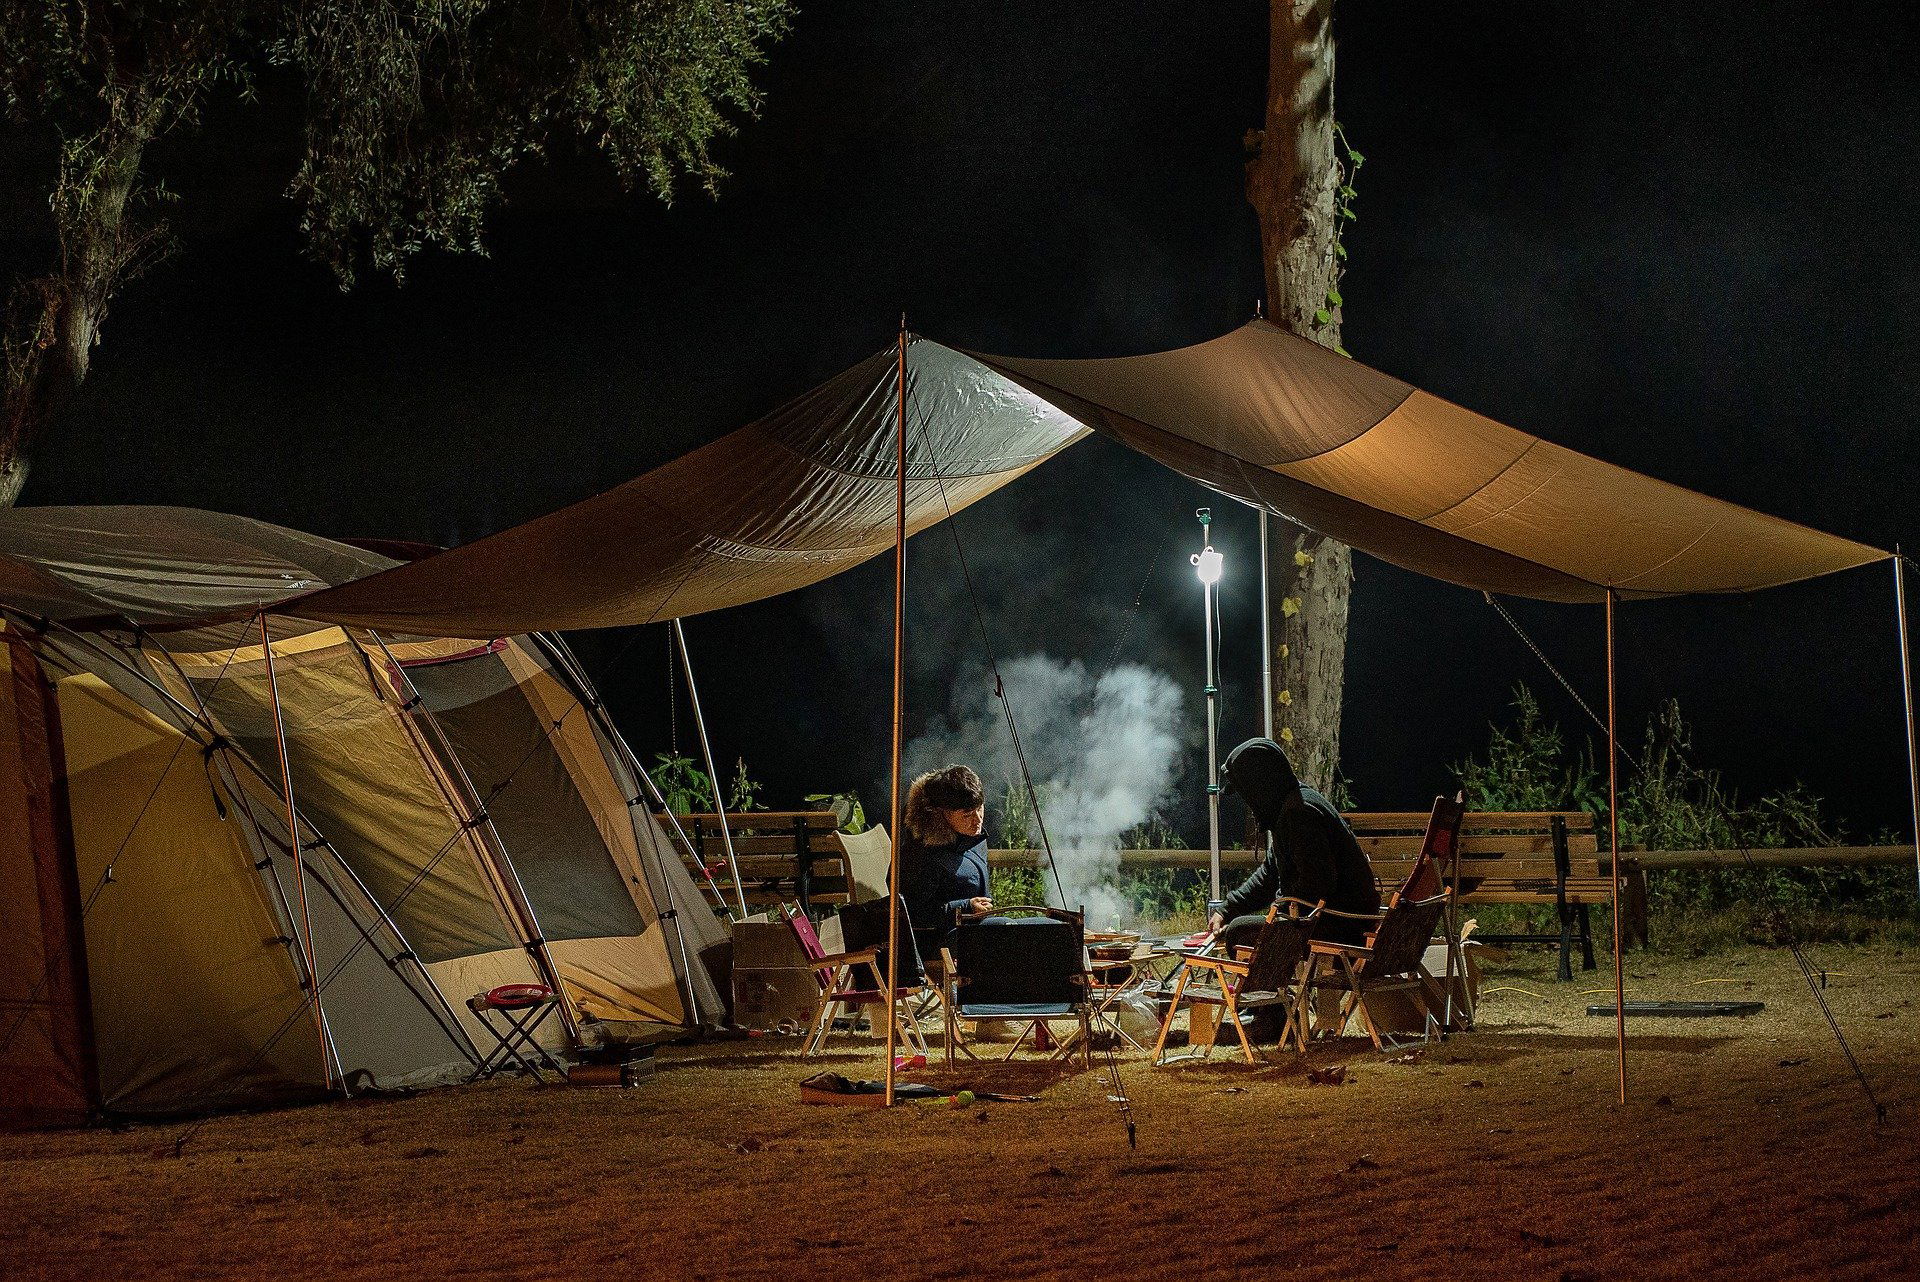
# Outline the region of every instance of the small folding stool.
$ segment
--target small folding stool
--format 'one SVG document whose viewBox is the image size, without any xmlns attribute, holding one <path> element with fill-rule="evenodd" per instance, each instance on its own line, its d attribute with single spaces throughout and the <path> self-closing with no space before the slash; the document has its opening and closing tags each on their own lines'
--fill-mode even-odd
<svg viewBox="0 0 1920 1282">
<path fill-rule="evenodd" d="M 490 1077 L 507 1068 L 511 1060 L 519 1072 L 543 1083 L 542 1065 L 565 1079 L 566 1067 L 536 1041 L 535 1033 L 558 1009 L 557 995 L 545 984 L 523 983 L 499 986 L 469 998 L 467 1004 L 481 1026 L 493 1036 L 497 1044 L 470 1075 L 469 1082 Z"/>
</svg>

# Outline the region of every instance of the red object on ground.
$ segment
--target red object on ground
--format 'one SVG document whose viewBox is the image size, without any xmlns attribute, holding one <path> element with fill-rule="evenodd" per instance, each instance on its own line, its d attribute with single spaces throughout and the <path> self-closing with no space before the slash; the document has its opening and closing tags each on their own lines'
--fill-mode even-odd
<svg viewBox="0 0 1920 1282">
<path fill-rule="evenodd" d="M 482 995 L 482 1000 L 489 1008 L 505 1010 L 523 1009 L 551 999 L 553 995 L 553 990 L 544 984 L 530 983 L 499 985 Z"/>
</svg>

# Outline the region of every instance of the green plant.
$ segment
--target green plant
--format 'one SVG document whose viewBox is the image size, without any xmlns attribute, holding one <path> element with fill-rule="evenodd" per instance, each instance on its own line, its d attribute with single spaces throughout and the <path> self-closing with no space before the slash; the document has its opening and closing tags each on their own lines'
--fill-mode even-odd
<svg viewBox="0 0 1920 1282">
<path fill-rule="evenodd" d="M 831 810 L 835 815 L 841 832 L 850 835 L 865 832 L 869 826 L 861 801 L 856 792 L 806 794 L 804 800 L 818 808 Z"/>
<path fill-rule="evenodd" d="M 1563 732 L 1544 717 L 1536 696 L 1525 684 L 1515 684 L 1512 706 L 1517 716 L 1511 726 L 1491 725 L 1488 750 L 1484 762 L 1472 755 L 1452 767 L 1465 792 L 1470 811 L 1528 811 L 1584 809 L 1603 816 L 1606 810 L 1604 789 L 1588 752 L 1570 761 Z"/>
<path fill-rule="evenodd" d="M 1178 849 L 1184 847 L 1184 838 L 1156 812 L 1149 815 L 1145 820 L 1120 834 L 1118 841 L 1121 849 Z"/>
<path fill-rule="evenodd" d="M 1043 905 L 1047 903 L 1047 882 L 1042 870 L 1035 868 L 1002 868 L 991 869 L 989 885 L 989 894 L 996 904 L 1006 905 L 1025 904 Z"/>
<path fill-rule="evenodd" d="M 663 796 L 669 810 L 676 814 L 712 813 L 714 809 L 714 792 L 711 779 L 692 758 L 678 753 L 657 753 L 655 766 L 647 772 Z M 761 785 L 749 777 L 744 759 L 736 761 L 736 774 L 730 785 L 726 804 L 729 813 L 742 813 L 763 808 L 757 800 Z"/>
<path fill-rule="evenodd" d="M 1041 847 L 1041 823 L 1036 821 L 1032 797 L 1022 782 L 1009 780 L 1005 785 L 996 830 L 999 848 L 1013 850 L 1037 849 Z M 1047 804 L 1049 792 L 1048 784 L 1035 785 L 1042 808 Z"/>
</svg>

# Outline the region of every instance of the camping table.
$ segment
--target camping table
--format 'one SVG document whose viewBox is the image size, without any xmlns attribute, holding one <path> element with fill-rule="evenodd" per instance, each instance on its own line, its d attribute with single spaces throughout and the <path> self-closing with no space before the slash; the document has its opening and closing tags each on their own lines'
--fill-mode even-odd
<svg viewBox="0 0 1920 1282">
<path fill-rule="evenodd" d="M 559 1009 L 557 995 L 544 985 L 518 984 L 499 987 L 475 995 L 466 1003 L 480 1025 L 496 1040 L 495 1049 L 486 1055 L 467 1081 L 471 1082 L 490 1077 L 506 1068 L 510 1059 L 523 1075 L 530 1075 L 538 1082 L 545 1082 L 540 1069 L 543 1065 L 565 1079 L 566 1068 L 534 1039 L 538 1028 Z"/>
<path fill-rule="evenodd" d="M 1128 957 L 1107 959 L 1090 957 L 1088 968 L 1092 981 L 1092 993 L 1097 997 L 1096 1014 L 1107 1017 L 1108 1024 L 1116 1034 L 1137 1050 L 1146 1049 L 1122 1028 L 1117 1020 L 1108 1014 L 1112 1007 L 1134 993 L 1146 991 L 1166 977 L 1156 970 L 1156 964 L 1169 957 L 1158 940 L 1143 939 L 1136 942 Z"/>
</svg>

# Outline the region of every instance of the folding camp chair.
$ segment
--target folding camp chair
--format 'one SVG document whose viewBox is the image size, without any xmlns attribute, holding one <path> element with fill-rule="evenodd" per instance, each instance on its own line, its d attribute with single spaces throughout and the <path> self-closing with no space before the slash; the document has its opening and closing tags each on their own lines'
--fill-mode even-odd
<svg viewBox="0 0 1920 1282">
<path fill-rule="evenodd" d="M 1278 1005 L 1287 1011 L 1279 1043 L 1284 1046 L 1291 1036 L 1304 1054 L 1306 1047 L 1306 985 L 1302 972 L 1309 964 L 1311 937 L 1324 901 L 1312 904 L 1286 896 L 1272 905 L 1251 946 L 1233 946 L 1225 956 L 1187 956 L 1180 971 L 1153 1050 L 1155 1066 L 1169 1062 L 1162 1056 L 1172 1023 L 1182 1004 L 1222 1006 L 1222 1020 L 1233 1025 L 1248 1064 L 1257 1062 L 1250 1041 L 1239 1021 L 1240 1013 Z M 1201 1057 L 1210 1056 L 1213 1046 L 1209 1043 Z"/>
<path fill-rule="evenodd" d="M 894 987 L 908 996 L 904 1000 L 907 1012 L 902 1018 L 915 1025 L 944 1001 L 944 994 L 919 946 L 919 935 L 914 929 L 904 901 L 892 900 L 896 907 L 901 965 Z M 887 898 L 841 906 L 836 912 L 844 948 L 850 951 L 875 949 L 881 969 L 887 970 L 885 954 L 888 943 Z"/>
<path fill-rule="evenodd" d="M 946 1059 L 951 1067 L 957 1050 L 971 1058 L 979 1058 L 959 1035 L 961 1020 L 979 1025 L 1013 1022 L 1026 1025 L 1003 1059 L 1011 1059 L 1028 1036 L 1047 1021 L 1070 1019 L 1078 1022 L 1078 1043 L 1091 1066 L 1091 998 L 1085 950 L 1083 914 L 1034 905 L 996 909 L 992 915 L 975 921 L 963 917 L 944 952 L 946 984 Z M 1056 1046 L 1055 1057 L 1066 1054 L 1076 1044 L 1072 1038 Z M 1014 918 L 1002 914 L 1024 911 L 1038 916 Z"/>
<path fill-rule="evenodd" d="M 1432 974 L 1425 969 L 1424 956 L 1429 940 L 1450 895 L 1444 892 L 1422 900 L 1397 897 L 1392 907 L 1382 914 L 1350 914 L 1326 908 L 1322 917 L 1376 922 L 1366 946 L 1315 941 L 1310 946 L 1311 967 L 1307 987 L 1342 993 L 1336 1032 L 1342 1030 L 1357 1010 L 1376 1049 L 1386 1048 L 1368 1005 L 1367 997 L 1389 991 L 1405 991 L 1422 1017 L 1423 1037 L 1439 1023 L 1432 1007 L 1440 1005 L 1441 994 Z"/>
<path fill-rule="evenodd" d="M 1454 895 L 1441 919 L 1441 938 L 1447 951 L 1446 980 L 1446 1016 L 1441 1023 L 1442 1032 L 1454 1028 L 1454 977 L 1465 971 L 1456 919 L 1460 851 L 1459 834 L 1466 811 L 1463 792 L 1450 797 L 1436 796 L 1421 846 L 1413 866 L 1399 888 L 1391 894 L 1386 905 L 1389 910 L 1403 899 L 1422 900 L 1449 890 Z M 1464 1026 L 1471 1026 L 1473 1013 L 1469 1005 L 1462 1008 Z"/>
<path fill-rule="evenodd" d="M 820 1005 L 803 1046 L 803 1055 L 810 1056 L 822 1049 L 837 1017 L 849 1008 L 887 1005 L 905 1044 L 924 1056 L 927 1046 L 905 1005 L 919 987 L 887 989 L 882 979 L 879 958 L 885 944 L 831 954 L 826 953 L 811 920 L 795 905 L 783 905 L 780 909 L 815 974 L 820 987 Z M 855 968 L 862 968 L 872 981 L 872 988 L 855 987 Z"/>
<path fill-rule="evenodd" d="M 527 983 L 499 986 L 471 997 L 466 1004 L 480 1025 L 494 1038 L 496 1045 L 475 1068 L 468 1081 L 489 1079 L 512 1063 L 520 1073 L 543 1083 L 542 1066 L 565 1078 L 566 1067 L 535 1039 L 538 1030 L 558 1009 L 558 998 L 551 988 L 543 984 Z"/>
</svg>

